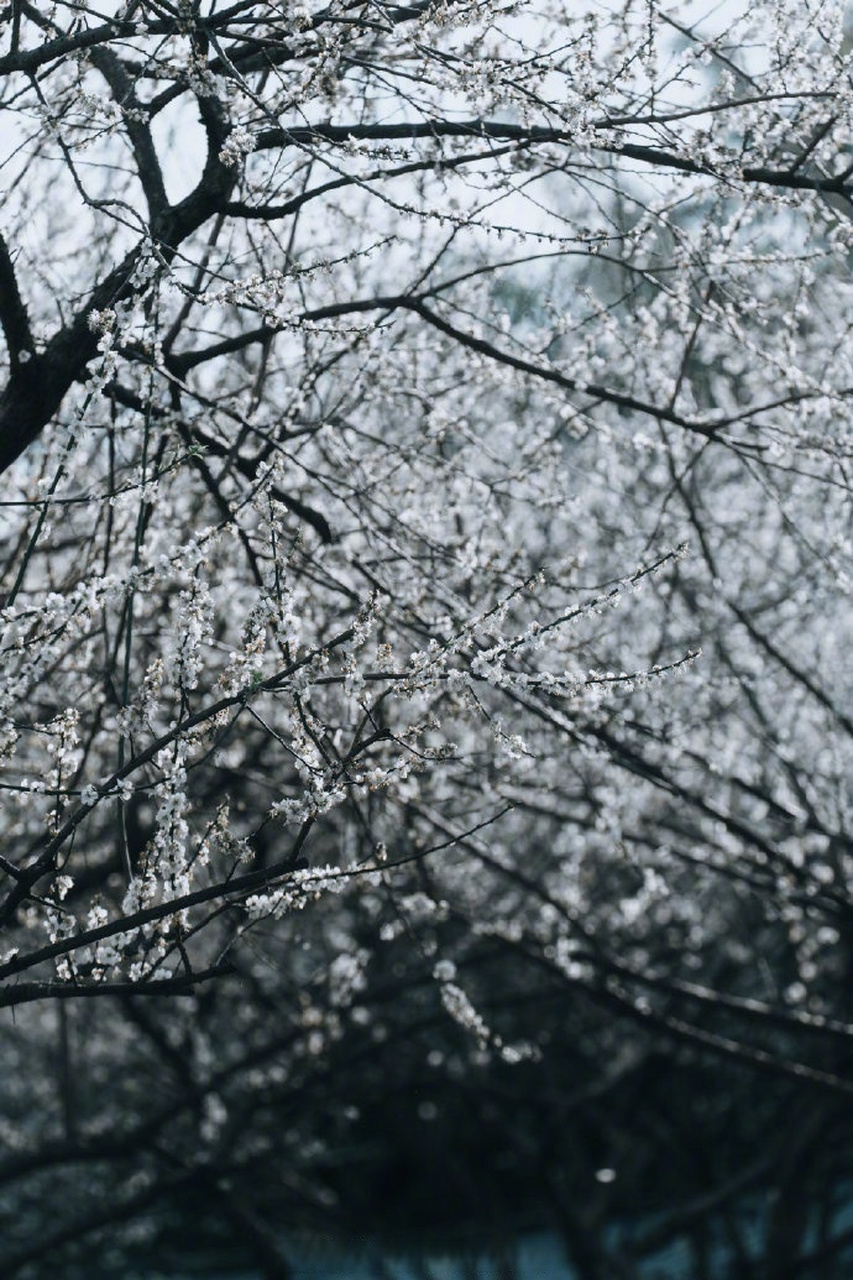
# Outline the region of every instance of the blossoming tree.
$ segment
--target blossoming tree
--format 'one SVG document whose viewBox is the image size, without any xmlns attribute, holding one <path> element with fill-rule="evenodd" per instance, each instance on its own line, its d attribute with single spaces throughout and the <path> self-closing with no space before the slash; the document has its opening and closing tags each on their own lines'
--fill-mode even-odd
<svg viewBox="0 0 853 1280">
<path fill-rule="evenodd" d="M 845 1168 L 835 1140 L 850 1091 L 850 690 L 851 87 L 842 5 L 828 0 L 733 5 L 725 32 L 695 6 L 435 3 L 13 3 L 3 12 L 0 249 L 2 531 L 0 1001 L 5 1010 L 0 1200 L 11 1275 L 46 1274 L 102 1251 L 185 1232 L 250 1248 L 266 1275 L 288 1275 L 287 1234 L 493 1225 L 508 1216 L 557 1223 L 581 1275 L 620 1275 L 713 1210 L 747 1259 L 738 1196 L 773 1186 L 762 1266 L 839 1255 L 830 1210 L 816 1236 L 796 1213 L 806 1168 L 813 1201 L 827 1207 Z M 653 1183 L 669 1201 L 672 1219 L 622 1241 L 617 1264 L 604 1224 L 654 1200 Z M 722 1117 L 740 1129 L 730 1150 L 690 1163 L 690 1130 L 717 1132 Z M 795 1097 L 805 1112 L 797 1144 L 779 1118 Z M 757 1077 L 769 1082 L 761 1108 L 745 1101 Z M 697 1230 L 696 1255 L 718 1246 Z M 683 1102 L 700 1081 L 702 1108 Z"/>
</svg>

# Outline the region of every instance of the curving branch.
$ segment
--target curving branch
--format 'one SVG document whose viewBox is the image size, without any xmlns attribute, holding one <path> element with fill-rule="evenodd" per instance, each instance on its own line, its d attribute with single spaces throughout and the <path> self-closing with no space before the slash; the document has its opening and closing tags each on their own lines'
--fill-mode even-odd
<svg viewBox="0 0 853 1280">
<path fill-rule="evenodd" d="M 107 46 L 97 46 L 90 52 L 90 61 L 103 76 L 109 86 L 115 101 L 122 110 L 126 131 L 132 147 L 136 164 L 136 172 L 146 198 L 150 219 L 155 220 L 164 217 L 169 207 L 161 169 L 149 128 L 143 118 L 143 112 L 132 82 L 121 59 Z"/>
</svg>

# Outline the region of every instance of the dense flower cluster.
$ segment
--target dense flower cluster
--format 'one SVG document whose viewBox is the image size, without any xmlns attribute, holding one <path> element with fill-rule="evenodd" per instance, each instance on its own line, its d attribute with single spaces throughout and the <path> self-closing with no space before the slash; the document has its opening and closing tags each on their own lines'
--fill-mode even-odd
<svg viewBox="0 0 853 1280">
<path fill-rule="evenodd" d="M 824 0 L 733 4 L 726 22 L 691 6 L 438 3 L 412 6 L 166 5 L 11 7 L 0 55 L 3 191 L 0 201 L 2 556 L 0 615 L 0 997 L 16 1014 L 10 1056 L 65 1054 L 62 1113 L 45 1078 L 32 1105 L 19 1072 L 0 1101 L 0 1133 L 14 1150 L 63 1135 L 69 1160 L 89 1158 L 116 1118 L 153 1136 L 174 1122 L 126 1069 L 142 1042 L 148 1071 L 174 1073 L 180 1160 L 166 1172 L 154 1136 L 115 1214 L 195 1165 L 242 1222 L 235 1186 L 256 1161 L 275 1165 L 277 1194 L 318 1214 L 344 1200 L 338 1152 L 370 1152 L 365 1115 L 397 1128 L 383 1074 L 398 1060 L 424 1084 L 418 1123 L 432 1123 L 467 1073 L 548 1070 L 550 1048 L 573 1055 L 580 1097 L 592 1063 L 608 1062 L 602 1091 L 645 1068 L 660 1041 L 848 1092 L 850 932 L 851 614 L 850 460 L 853 443 L 851 93 L 845 4 Z M 25 1221 L 37 1194 L 8 1213 L 23 1269 Z M 593 1150 L 600 1194 L 618 1181 Z M 298 1101 L 316 1087 L 321 1124 Z M 114 998 L 118 1031 L 96 1022 Z"/>
</svg>

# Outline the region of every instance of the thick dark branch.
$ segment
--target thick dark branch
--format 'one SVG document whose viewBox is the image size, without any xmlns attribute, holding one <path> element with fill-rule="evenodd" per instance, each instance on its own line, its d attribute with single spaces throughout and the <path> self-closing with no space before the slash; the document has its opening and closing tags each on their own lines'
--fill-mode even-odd
<svg viewBox="0 0 853 1280">
<path fill-rule="evenodd" d="M 178 377 L 183 378 L 191 370 L 212 360 L 244 350 L 251 346 L 267 342 L 282 330 L 278 326 L 264 324 L 253 329 L 243 332 L 196 350 L 169 355 L 169 367 Z M 370 307 L 360 306 L 357 299 L 348 305 L 351 311 L 375 309 L 378 304 L 371 302 Z"/>
<path fill-rule="evenodd" d="M 133 84 L 121 60 L 108 47 L 96 47 L 90 54 L 91 62 L 107 81 L 115 101 L 124 111 L 124 123 L 135 157 L 137 174 L 148 204 L 149 216 L 153 220 L 164 215 L 169 206 L 159 162 L 148 126 L 140 118 L 140 105 L 136 97 Z"/>
<path fill-rule="evenodd" d="M 135 250 L 95 288 L 86 304 L 71 323 L 52 338 L 41 353 L 17 368 L 13 366 L 8 383 L 0 395 L 0 473 L 6 470 L 37 437 L 56 412 L 72 384 L 83 378 L 87 364 L 97 353 L 98 338 L 89 326 L 91 312 L 109 308 L 128 294 L 130 277 L 139 252 Z"/>
<path fill-rule="evenodd" d="M 329 124 L 264 130 L 257 136 L 257 149 L 266 149 L 290 145 L 309 146 L 318 142 L 344 143 L 348 141 L 413 141 L 421 139 L 462 138 L 490 138 L 515 141 L 520 144 L 556 143 L 565 144 L 574 141 L 571 131 L 540 126 L 527 127 L 501 122 L 474 119 L 466 121 L 439 120 L 393 124 L 335 125 Z M 645 145 L 603 142 L 591 144 L 593 149 L 635 160 L 655 168 L 663 168 L 735 182 L 740 181 L 777 188 L 805 190 L 851 198 L 851 187 L 848 173 L 827 177 L 803 174 L 791 170 L 757 166 L 744 168 L 718 169 L 703 160 Z"/>
<path fill-rule="evenodd" d="M 196 188 L 177 205 L 165 211 L 161 217 L 152 220 L 152 233 L 159 243 L 167 260 L 171 259 L 181 242 L 210 218 L 220 212 L 232 193 L 238 177 L 237 170 L 226 165 L 219 158 L 221 149 L 228 135 L 230 126 L 226 111 L 221 102 L 211 97 L 201 96 L 197 99 L 200 117 L 206 133 L 208 149 L 205 167 Z"/>
<path fill-rule="evenodd" d="M 152 979 L 141 982 L 65 982 L 52 980 L 17 984 L 0 990 L 0 1008 L 20 1005 L 46 999 L 76 1000 L 109 996 L 168 996 L 193 995 L 199 985 L 232 972 L 230 966 L 218 966 L 201 972 L 164 979 Z"/>
<path fill-rule="evenodd" d="M 32 357 L 33 344 L 27 311 L 20 293 L 14 267 L 5 239 L 0 234 L 0 321 L 8 350 L 11 373 L 16 374 L 20 369 L 23 357 Z"/>
<path fill-rule="evenodd" d="M 570 131 L 540 126 L 525 126 L 479 119 L 459 120 L 436 119 L 427 121 L 402 122 L 394 124 L 357 124 L 343 125 L 321 124 L 262 130 L 256 137 L 256 148 L 260 150 L 285 147 L 291 145 L 304 146 L 319 142 L 345 143 L 351 141 L 412 141 L 423 139 L 457 138 L 510 140 L 522 143 L 543 142 L 571 142 L 573 137 Z"/>
<path fill-rule="evenodd" d="M 47 64 L 72 58 L 77 53 L 103 45 L 109 44 L 123 37 L 131 37 L 136 34 L 136 22 L 117 19 L 95 28 L 81 30 L 49 40 L 35 49 L 25 50 L 14 49 L 11 53 L 0 57 L 0 77 L 17 72 L 33 74 Z M 177 27 L 176 21 L 146 21 L 146 35 L 171 34 Z"/>
<path fill-rule="evenodd" d="M 133 270 L 142 246 L 138 246 L 93 291 L 72 322 L 52 338 L 42 353 L 13 372 L 0 397 L 0 474 L 8 468 L 40 434 L 57 410 L 71 386 L 84 378 L 87 363 L 97 355 L 97 337 L 88 324 L 91 313 L 112 307 L 117 303 L 134 295 Z M 170 261 L 183 240 L 217 212 L 232 192 L 237 172 L 223 164 L 218 154 L 230 128 L 223 107 L 213 99 L 199 99 L 199 108 L 208 138 L 208 154 L 204 171 L 196 189 L 172 209 L 163 203 L 158 214 L 152 218 L 151 231 L 166 262 Z M 156 178 L 149 174 L 149 192 L 156 206 L 161 200 Z M 145 139 L 140 139 L 144 155 Z"/>
<path fill-rule="evenodd" d="M 307 819 L 294 840 L 293 848 L 287 858 L 269 867 L 226 880 L 141 910 L 98 927 L 44 946 L 24 955 L 20 955 L 0 966 L 0 979 L 9 977 L 60 956 L 67 955 L 125 933 L 132 933 L 148 924 L 154 923 L 204 903 L 234 899 L 260 889 L 271 887 L 284 878 L 293 874 L 313 823 L 313 819 Z M 15 1003 L 14 998 L 2 1003 Z"/>
<path fill-rule="evenodd" d="M 21 5 L 20 0 L 12 0 L 11 6 L 12 16 L 11 49 L 13 54 L 18 52 L 20 41 L 21 11 Z"/>
</svg>

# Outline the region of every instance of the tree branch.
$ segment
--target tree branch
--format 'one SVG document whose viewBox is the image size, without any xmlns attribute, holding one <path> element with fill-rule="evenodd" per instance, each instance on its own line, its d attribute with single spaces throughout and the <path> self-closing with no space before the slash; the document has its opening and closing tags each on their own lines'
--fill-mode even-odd
<svg viewBox="0 0 853 1280">
<path fill-rule="evenodd" d="M 17 374 L 21 366 L 33 353 L 33 343 L 27 310 L 20 293 L 12 259 L 5 239 L 0 233 L 0 320 L 9 355 L 10 369 L 13 375 Z"/>
<path fill-rule="evenodd" d="M 145 195 L 151 220 L 163 217 L 169 206 L 159 162 L 148 125 L 140 117 L 140 104 L 136 96 L 133 84 L 118 56 L 105 46 L 98 46 L 90 54 L 90 60 L 106 81 L 118 106 L 122 109 L 124 122 L 136 162 L 136 172 Z"/>
</svg>

